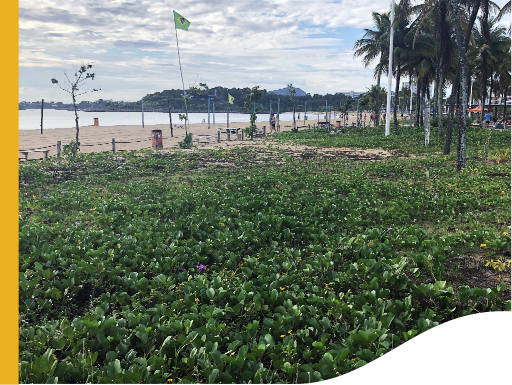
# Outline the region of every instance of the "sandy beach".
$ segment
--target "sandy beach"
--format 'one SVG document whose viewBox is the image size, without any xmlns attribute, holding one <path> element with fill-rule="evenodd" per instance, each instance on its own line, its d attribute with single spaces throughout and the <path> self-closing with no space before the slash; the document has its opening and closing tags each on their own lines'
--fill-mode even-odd
<svg viewBox="0 0 512 385">
<path fill-rule="evenodd" d="M 124 151 L 146 149 L 151 149 L 152 145 L 151 136 L 151 130 L 162 130 L 163 138 L 163 150 L 170 150 L 178 148 L 178 143 L 185 138 L 185 129 L 174 127 L 172 138 L 169 124 L 159 124 L 157 125 L 145 125 L 144 129 L 141 125 L 97 126 L 92 125 L 80 127 L 79 139 L 81 144 L 80 153 L 86 153 L 108 151 L 112 151 L 112 138 L 116 141 L 116 151 Z M 66 128 L 45 129 L 41 135 L 40 130 L 19 130 L 19 151 L 38 149 L 49 149 L 48 156 L 57 156 L 57 142 L 61 141 L 62 146 L 75 139 L 76 133 L 74 127 Z M 193 137 L 217 135 L 217 128 L 227 126 L 223 124 L 211 124 L 209 129 L 207 123 L 189 125 Z M 202 140 L 198 147 L 203 148 L 227 147 L 231 146 L 251 145 L 251 142 L 246 140 L 242 141 L 238 140 L 233 136 L 231 141 L 226 141 L 226 135 L 222 134 L 221 143 L 212 139 L 210 144 L 204 144 Z M 281 132 L 292 130 L 293 121 L 280 121 Z M 299 129 L 309 124 L 312 126 L 317 123 L 317 119 L 310 119 L 304 125 L 304 120 L 296 121 Z M 270 130 L 268 121 L 255 122 L 259 130 L 266 126 L 267 136 Z M 43 153 L 39 152 L 28 153 L 28 160 L 43 158 Z M 230 128 L 244 128 L 250 124 L 246 122 L 242 123 L 230 122 Z M 356 114 L 349 114 L 349 124 L 356 121 Z M 24 160 L 24 155 L 20 151 L 19 158 Z M 331 123 L 335 124 L 334 119 L 331 115 Z M 320 120 L 323 120 L 323 115 L 320 115 Z"/>
</svg>

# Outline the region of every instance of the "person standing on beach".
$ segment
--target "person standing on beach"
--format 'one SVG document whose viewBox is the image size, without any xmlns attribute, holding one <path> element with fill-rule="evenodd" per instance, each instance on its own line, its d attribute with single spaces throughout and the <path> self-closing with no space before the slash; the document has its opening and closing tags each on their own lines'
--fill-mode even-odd
<svg viewBox="0 0 512 385">
<path fill-rule="evenodd" d="M 271 113 L 270 120 L 270 133 L 275 132 L 276 134 L 276 120 L 274 114 L 275 113 Z"/>
</svg>

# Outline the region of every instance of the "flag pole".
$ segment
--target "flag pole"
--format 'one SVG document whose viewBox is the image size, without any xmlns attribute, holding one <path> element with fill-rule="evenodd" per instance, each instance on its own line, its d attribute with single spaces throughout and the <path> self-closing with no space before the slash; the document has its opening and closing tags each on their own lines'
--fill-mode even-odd
<svg viewBox="0 0 512 385">
<path fill-rule="evenodd" d="M 180 56 L 179 50 L 178 37 L 177 33 L 176 22 L 175 23 L 175 29 L 177 46 L 179 62 L 180 72 L 182 81 L 183 93 L 185 103 L 186 113 L 185 130 L 186 135 L 188 135 L 187 129 L 188 115 L 188 110 L 187 101 L 185 95 L 184 82 L 182 72 Z"/>
<path fill-rule="evenodd" d="M 385 136 L 390 136 L 390 119 L 391 97 L 392 76 L 393 46 L 393 40 L 394 30 L 393 26 L 394 20 L 395 0 L 392 0 L 391 5 L 391 10 L 390 33 L 390 41 L 389 52 L 388 75 L 388 87 L 386 113 L 386 117 Z"/>
</svg>

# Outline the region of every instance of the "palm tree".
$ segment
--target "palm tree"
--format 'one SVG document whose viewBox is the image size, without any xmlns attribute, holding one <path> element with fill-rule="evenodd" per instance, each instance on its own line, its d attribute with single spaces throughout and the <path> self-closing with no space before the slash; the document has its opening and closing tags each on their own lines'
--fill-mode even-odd
<svg viewBox="0 0 512 385">
<path fill-rule="evenodd" d="M 377 79 L 377 89 L 380 89 L 380 82 L 381 76 L 387 65 L 389 46 L 390 20 L 390 12 L 384 13 L 372 12 L 372 16 L 376 30 L 369 29 L 365 29 L 365 35 L 354 44 L 354 57 L 363 56 L 363 63 L 367 68 L 376 59 L 378 58 L 378 62 L 375 69 L 375 75 Z M 375 125 L 378 125 L 380 109 L 380 93 L 377 93 L 376 104 L 375 108 L 376 118 Z"/>
<path fill-rule="evenodd" d="M 511 13 L 511 1 L 509 0 L 501 9 L 497 17 L 497 20 L 500 21 L 505 14 L 510 13 Z M 511 27 L 510 25 L 508 30 L 509 36 L 511 32 Z"/>
<path fill-rule="evenodd" d="M 487 87 L 488 79 L 491 78 L 491 91 L 489 94 L 489 105 L 492 93 L 494 73 L 497 73 L 499 65 L 507 54 L 510 43 L 510 39 L 507 35 L 506 28 L 499 26 L 497 18 L 492 17 L 487 20 L 482 16 L 477 18 L 479 23 L 478 28 L 473 28 L 474 45 L 477 50 L 477 55 L 475 59 L 476 64 L 480 73 L 478 80 L 480 80 L 480 92 L 484 107 L 487 97 Z M 484 115 L 482 112 L 482 117 L 481 126 L 483 123 Z M 487 31 L 489 35 L 487 39 L 485 36 Z"/>
</svg>

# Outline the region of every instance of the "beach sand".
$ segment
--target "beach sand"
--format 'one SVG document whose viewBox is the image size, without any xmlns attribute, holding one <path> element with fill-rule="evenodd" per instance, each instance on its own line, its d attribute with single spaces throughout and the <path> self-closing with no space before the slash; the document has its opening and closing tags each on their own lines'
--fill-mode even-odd
<svg viewBox="0 0 512 385">
<path fill-rule="evenodd" d="M 139 125 L 99 126 L 86 126 L 80 127 L 79 140 L 81 144 L 79 153 L 86 153 L 108 151 L 112 151 L 112 138 L 116 141 L 116 151 L 124 151 L 146 149 L 152 149 L 151 130 L 162 130 L 163 138 L 163 150 L 172 150 L 178 148 L 178 143 L 185 138 L 185 129 L 174 127 L 172 138 L 169 124 L 159 124 L 157 125 L 147 125 L 143 128 Z M 49 149 L 48 156 L 57 156 L 57 141 L 61 141 L 61 147 L 75 139 L 76 132 L 74 127 L 67 128 L 45 129 L 41 135 L 40 130 L 19 130 L 19 150 Z M 199 144 L 198 148 L 208 148 L 227 147 L 245 145 L 258 145 L 258 141 L 239 141 L 233 134 L 231 142 L 226 140 L 226 135 L 222 134 L 220 144 L 216 139 L 212 139 L 210 144 Z M 209 130 L 207 122 L 199 124 L 190 124 L 190 130 L 194 137 L 217 135 L 217 128 L 227 126 L 223 124 L 211 124 Z M 280 121 L 281 131 L 290 131 L 293 125 L 293 121 Z M 304 125 L 304 120 L 296 121 L 299 129 L 309 124 L 312 126 L 317 123 L 317 119 L 310 119 Z M 259 130 L 266 126 L 267 136 L 270 130 L 268 121 L 255 122 Z M 28 154 L 28 159 L 42 159 L 43 153 L 39 152 L 33 152 Z M 230 128 L 244 128 L 248 126 L 247 122 L 242 123 L 230 122 Z M 349 124 L 356 121 L 356 115 L 352 113 L 349 117 Z M 20 151 L 19 158 L 24 160 L 24 155 Z M 331 124 L 335 124 L 334 118 L 331 116 Z M 320 120 L 323 120 L 323 115 L 320 115 Z"/>
</svg>

